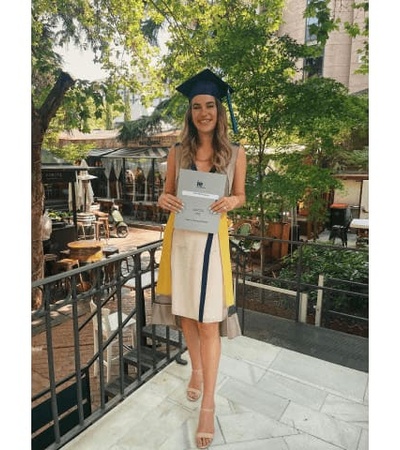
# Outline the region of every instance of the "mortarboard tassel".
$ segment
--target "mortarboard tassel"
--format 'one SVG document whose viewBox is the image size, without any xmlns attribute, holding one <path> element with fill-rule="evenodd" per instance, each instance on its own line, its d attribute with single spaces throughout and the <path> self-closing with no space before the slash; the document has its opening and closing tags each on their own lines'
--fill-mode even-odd
<svg viewBox="0 0 400 450">
<path fill-rule="evenodd" d="M 236 119 L 235 120 L 233 109 L 231 101 L 230 92 L 228 88 L 227 95 L 227 101 L 230 114 L 231 121 L 234 134 L 237 134 L 238 130 Z"/>
</svg>

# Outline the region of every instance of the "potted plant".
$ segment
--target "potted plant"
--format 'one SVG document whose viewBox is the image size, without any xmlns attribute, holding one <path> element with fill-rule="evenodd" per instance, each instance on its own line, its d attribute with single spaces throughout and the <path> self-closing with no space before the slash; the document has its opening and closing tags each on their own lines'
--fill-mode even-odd
<svg viewBox="0 0 400 450">
<path fill-rule="evenodd" d="M 53 229 L 60 228 L 62 228 L 69 224 L 72 219 L 72 216 L 70 212 L 61 211 L 53 210 L 48 210 L 48 215 L 52 221 L 52 225 Z"/>
</svg>

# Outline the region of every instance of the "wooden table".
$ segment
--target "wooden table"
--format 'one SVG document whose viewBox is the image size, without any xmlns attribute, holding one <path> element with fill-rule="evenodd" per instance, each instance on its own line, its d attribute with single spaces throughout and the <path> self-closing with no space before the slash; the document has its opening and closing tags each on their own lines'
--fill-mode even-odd
<svg viewBox="0 0 400 450">
<path fill-rule="evenodd" d="M 73 259 L 77 259 L 80 263 L 84 263 L 95 262 L 100 260 L 104 257 L 102 249 L 103 249 L 103 243 L 99 241 L 93 240 L 77 240 L 79 241 L 74 241 L 67 244 L 70 251 L 69 257 Z"/>
<path fill-rule="evenodd" d="M 350 224 L 350 228 L 353 228 L 359 230 L 369 230 L 369 219 L 353 219 Z"/>
<path fill-rule="evenodd" d="M 360 247 L 365 245 L 366 243 L 368 246 L 369 240 L 369 220 L 367 219 L 353 219 L 350 224 L 350 229 L 355 229 L 357 234 L 356 247 Z"/>
</svg>

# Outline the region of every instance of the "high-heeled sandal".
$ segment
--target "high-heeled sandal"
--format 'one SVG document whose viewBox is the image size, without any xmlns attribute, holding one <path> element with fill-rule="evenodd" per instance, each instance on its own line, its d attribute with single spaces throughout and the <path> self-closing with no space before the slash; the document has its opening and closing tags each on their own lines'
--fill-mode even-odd
<svg viewBox="0 0 400 450">
<path fill-rule="evenodd" d="M 196 434 L 196 445 L 198 449 L 206 449 L 211 445 L 214 438 L 214 432 L 201 432 L 197 431 Z M 209 443 L 203 446 L 199 443 L 199 439 L 205 439 L 209 439 Z M 201 408 L 200 411 L 201 411 L 214 414 L 214 409 Z"/>
<path fill-rule="evenodd" d="M 194 402 L 199 400 L 202 394 L 202 390 L 200 389 L 194 388 L 192 387 L 188 387 L 187 390 L 187 399 L 190 401 Z M 192 373 L 202 373 L 202 369 L 194 369 L 196 370 L 192 370 Z"/>
</svg>

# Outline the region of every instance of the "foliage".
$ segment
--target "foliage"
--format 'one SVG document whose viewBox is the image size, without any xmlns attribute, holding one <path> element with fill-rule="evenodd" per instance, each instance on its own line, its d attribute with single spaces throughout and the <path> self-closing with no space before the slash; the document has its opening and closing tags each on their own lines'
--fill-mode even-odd
<svg viewBox="0 0 400 450">
<path fill-rule="evenodd" d="M 123 102 L 120 89 L 124 85 L 134 92 L 141 92 L 142 82 L 137 76 L 141 73 L 147 73 L 150 79 L 153 72 L 151 66 L 152 58 L 158 53 L 158 46 L 153 44 L 156 33 L 155 23 L 160 25 L 162 19 L 159 15 L 145 7 L 140 0 L 124 0 L 115 4 L 102 0 L 92 3 L 82 0 L 68 1 L 32 0 L 32 90 L 33 104 L 38 108 L 48 94 L 60 71 L 62 60 L 58 49 L 72 44 L 84 49 L 93 49 L 94 59 L 108 74 L 106 79 L 100 82 L 90 82 L 86 80 L 77 80 L 73 88 L 68 93 L 62 105 L 64 113 L 63 122 L 65 129 L 77 128 L 83 131 L 90 131 L 88 120 L 90 116 L 106 118 L 106 105 L 118 103 L 122 112 Z M 155 79 L 151 84 L 153 97 L 160 93 L 160 83 Z"/>
<path fill-rule="evenodd" d="M 322 157 L 330 159 L 339 147 L 343 145 L 356 130 L 366 133 L 368 126 L 368 100 L 366 96 L 349 95 L 347 88 L 336 80 L 325 78 L 311 78 L 303 82 L 295 84 L 288 99 L 287 107 L 289 112 L 287 125 L 303 144 L 307 145 L 315 153 L 323 149 L 324 153 Z M 318 163 L 324 167 L 328 166 L 332 167 L 332 161 L 325 161 L 321 158 Z"/>
<path fill-rule="evenodd" d="M 341 162 L 336 164 L 338 165 L 336 167 L 338 172 L 343 172 L 346 170 L 356 171 L 366 173 L 368 172 L 369 154 L 368 147 L 361 150 L 343 151 L 341 157 Z"/>
<path fill-rule="evenodd" d="M 72 218 L 72 214 L 69 212 L 63 211 L 53 210 L 49 209 L 51 210 L 48 210 L 48 217 L 55 221 L 63 221 L 68 219 L 68 220 Z"/>
<path fill-rule="evenodd" d="M 314 215 L 325 214 L 320 201 L 323 188 L 328 192 L 338 184 L 330 175 L 344 164 L 343 152 L 350 146 L 352 136 L 358 131 L 360 136 L 367 130 L 367 108 L 360 105 L 361 99 L 351 97 L 343 85 L 328 79 L 309 79 L 305 82 L 294 82 L 298 70 L 296 64 L 299 58 L 309 55 L 310 49 L 297 43 L 288 36 L 279 36 L 276 32 L 282 20 L 283 1 L 272 1 L 266 2 L 233 2 L 221 1 L 210 4 L 194 2 L 185 5 L 173 3 L 172 7 L 174 20 L 169 22 L 169 31 L 172 37 L 168 44 L 169 52 L 163 59 L 163 71 L 175 86 L 189 75 L 207 66 L 219 74 L 236 89 L 233 96 L 235 112 L 239 127 L 239 133 L 235 138 L 244 141 L 248 150 L 248 184 L 246 188 L 248 205 L 239 213 L 246 216 L 249 209 L 261 219 L 261 230 L 265 229 L 265 220 L 276 217 L 286 208 L 295 206 L 297 201 L 307 196 L 313 200 L 311 208 Z M 297 159 L 276 162 L 278 168 L 266 175 L 265 169 L 280 157 L 280 149 L 286 149 L 289 143 L 300 143 L 305 148 Z M 335 27 L 329 23 L 329 10 L 325 9 L 319 16 L 320 24 L 325 23 L 323 31 L 327 36 Z M 294 172 L 302 169 L 304 173 L 293 178 Z"/>
<path fill-rule="evenodd" d="M 272 0 L 261 2 L 230 2 L 226 1 L 214 2 L 207 10 L 200 8 L 195 1 L 189 5 L 189 11 L 183 14 L 181 10 L 177 8 L 179 28 L 170 23 L 169 29 L 173 38 L 168 44 L 170 52 L 163 60 L 165 71 L 172 78 L 181 80 L 205 67 L 209 67 L 235 88 L 233 97 L 235 112 L 239 127 L 239 134 L 233 139 L 242 139 L 252 151 L 248 158 L 250 183 L 248 195 L 248 200 L 254 204 L 259 216 L 264 220 L 264 203 L 261 197 L 256 194 L 260 192 L 264 169 L 268 165 L 267 147 L 281 140 L 284 136 L 283 109 L 286 96 L 296 70 L 296 61 L 303 47 L 287 36 L 279 37 L 276 33 L 281 23 L 284 2 L 280 0 Z M 196 20 L 192 21 L 193 13 L 197 7 Z M 252 197 L 251 193 L 254 186 L 256 196 Z M 181 39 L 174 39 L 178 34 Z"/>
<path fill-rule="evenodd" d="M 90 151 L 93 147 L 93 144 L 68 144 L 53 150 L 54 154 L 59 157 L 72 164 L 75 164 L 75 162 L 86 158 Z"/>
<path fill-rule="evenodd" d="M 331 17 L 330 0 L 309 0 L 305 10 L 304 17 L 315 18 L 317 21 L 309 25 L 309 34 L 315 36 L 317 41 L 321 47 L 319 50 L 322 50 L 328 40 L 330 33 L 338 29 L 339 20 Z"/>
<path fill-rule="evenodd" d="M 292 255 L 285 258 L 283 262 L 283 267 L 278 276 L 276 285 L 280 285 L 283 280 L 293 280 L 297 279 L 297 266 L 301 260 L 302 271 L 300 277 L 301 282 L 314 285 L 318 285 L 318 278 L 320 274 L 324 275 L 326 279 L 333 279 L 362 283 L 368 286 L 369 280 L 369 274 L 368 251 L 339 250 L 331 245 L 321 245 L 316 246 L 310 245 L 302 247 L 301 253 L 297 249 Z M 366 303 L 365 298 L 343 293 L 335 293 L 331 299 L 332 305 L 334 309 L 352 311 L 365 311 Z M 337 289 L 349 290 L 348 284 L 343 281 L 341 282 L 335 282 L 334 287 Z M 315 289 L 306 288 L 305 290 L 309 292 L 311 300 L 316 300 L 316 293 Z M 355 292 L 365 291 L 366 290 L 356 286 L 352 288 Z"/>
<path fill-rule="evenodd" d="M 369 72 L 369 19 L 368 13 L 369 11 L 369 1 L 363 1 L 361 2 L 354 2 L 353 8 L 363 15 L 364 19 L 362 23 L 353 23 L 345 22 L 344 27 L 350 36 L 354 38 L 360 35 L 363 39 L 363 47 L 357 51 L 360 56 L 361 60 L 361 66 L 355 73 L 366 74 Z"/>
<path fill-rule="evenodd" d="M 32 218 L 32 281 L 43 277 L 43 251 L 41 239 L 41 219 L 44 195 L 41 174 L 41 150 L 45 134 L 53 126 L 53 120 L 58 113 L 65 129 L 77 128 L 83 131 L 89 131 L 89 117 L 94 116 L 96 120 L 104 115 L 109 124 L 111 113 L 111 104 L 123 103 L 119 89 L 126 87 L 133 92 L 142 92 L 142 73 L 152 82 L 148 84 L 150 90 L 144 93 L 151 98 L 159 97 L 161 84 L 157 77 L 152 80 L 154 69 L 151 64 L 158 51 L 158 47 L 152 46 L 152 39 L 148 39 L 150 21 L 154 24 L 161 24 L 163 18 L 154 10 L 150 10 L 147 3 L 137 0 L 122 0 L 118 2 L 110 2 L 106 0 L 91 2 L 84 0 L 33 0 L 31 6 L 31 40 L 32 56 L 31 63 L 32 85 L 32 159 Z M 109 75 L 101 82 L 90 82 L 86 80 L 76 80 L 62 70 L 62 59 L 58 50 L 70 44 L 77 45 L 83 49 L 92 49 L 94 58 Z M 41 291 L 33 290 L 32 308 L 39 308 L 41 300 Z"/>
<path fill-rule="evenodd" d="M 282 152 L 275 155 L 273 159 L 279 163 L 279 170 L 271 171 L 266 178 L 266 188 L 267 192 L 275 193 L 275 197 L 279 196 L 279 191 L 282 198 L 287 202 L 282 205 L 287 209 L 297 207 L 297 202 L 302 201 L 308 206 L 310 220 L 323 221 L 327 210 L 326 206 L 326 202 L 323 194 L 342 187 L 341 182 L 333 176 L 330 168 L 325 168 L 309 159 L 307 149 L 305 151 L 289 152 L 288 153 Z"/>
<path fill-rule="evenodd" d="M 172 122 L 174 121 L 169 118 L 167 111 L 169 100 L 161 101 L 150 116 L 143 116 L 136 120 L 130 121 L 125 121 L 122 126 L 119 135 L 119 139 L 126 144 L 128 141 L 138 139 L 161 131 L 163 122 L 167 121 Z"/>
<path fill-rule="evenodd" d="M 300 257 L 303 269 L 301 281 L 305 283 L 317 284 L 319 273 L 333 278 L 337 278 L 341 277 L 346 280 L 355 282 L 368 283 L 369 276 L 368 253 L 364 251 L 344 250 L 339 251 L 335 246 L 319 244 L 303 246 L 301 254 L 297 249 L 292 255 L 285 258 L 283 264 L 284 266 L 280 273 L 279 278 L 284 279 L 291 280 L 295 279 L 297 267 Z"/>
</svg>

